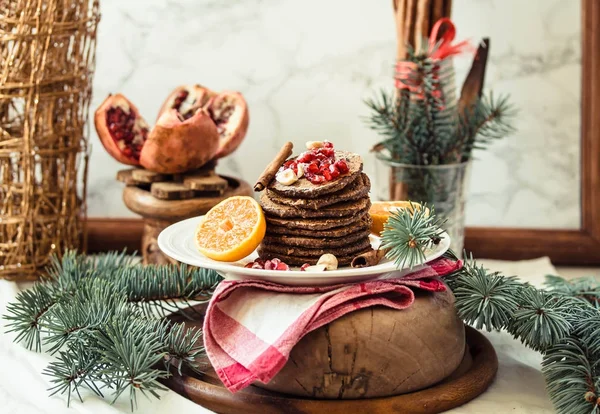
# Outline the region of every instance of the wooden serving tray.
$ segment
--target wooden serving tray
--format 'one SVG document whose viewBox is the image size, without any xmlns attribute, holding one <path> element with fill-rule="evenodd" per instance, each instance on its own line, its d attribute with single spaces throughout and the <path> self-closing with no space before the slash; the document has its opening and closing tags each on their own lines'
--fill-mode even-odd
<svg viewBox="0 0 600 414">
<path fill-rule="evenodd" d="M 387 413 L 426 414 L 439 413 L 459 406 L 473 399 L 485 391 L 494 379 L 498 368 L 498 361 L 494 348 L 484 336 L 473 328 L 466 327 L 466 337 L 467 347 L 462 363 L 452 375 L 436 385 L 420 391 L 390 397 L 348 400 L 321 400 L 300 398 L 272 392 L 252 386 L 233 394 L 226 389 L 213 371 L 207 359 L 199 362 L 203 365 L 204 375 L 185 370 L 181 376 L 177 373 L 162 383 L 179 394 L 217 413 L 226 414 L 284 414 L 288 413 L 309 414 Z M 201 326 L 201 321 L 185 321 L 191 326 Z M 178 321 L 185 320 L 179 315 L 171 318 Z"/>
</svg>

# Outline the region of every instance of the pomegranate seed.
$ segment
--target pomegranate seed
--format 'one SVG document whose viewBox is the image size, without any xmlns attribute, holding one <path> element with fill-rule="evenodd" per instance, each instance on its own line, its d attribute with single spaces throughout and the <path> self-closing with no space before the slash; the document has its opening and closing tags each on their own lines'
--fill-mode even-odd
<svg viewBox="0 0 600 414">
<path fill-rule="evenodd" d="M 286 263 L 282 262 L 278 263 L 275 270 L 284 271 L 290 270 L 288 265 Z"/>
<path fill-rule="evenodd" d="M 306 271 L 306 268 L 310 266 L 310 264 L 308 263 L 306 263 L 302 265 L 300 269 L 302 271 Z"/>
<path fill-rule="evenodd" d="M 320 184 L 324 182 L 325 182 L 325 178 L 323 176 L 319 175 L 313 175 L 309 178 L 308 178 L 311 183 L 316 184 Z"/>
<path fill-rule="evenodd" d="M 323 146 L 325 148 L 333 148 L 333 143 L 332 143 L 328 141 L 324 141 Z"/>
<path fill-rule="evenodd" d="M 306 163 L 311 161 L 315 159 L 315 155 L 313 153 L 309 152 L 304 152 L 299 158 L 298 156 L 297 162 Z"/>
<path fill-rule="evenodd" d="M 340 173 L 338 169 L 335 165 L 336 164 L 332 164 L 331 166 L 330 164 L 329 173 L 331 174 L 332 178 L 336 178 L 339 177 Z"/>
<path fill-rule="evenodd" d="M 330 172 L 328 171 L 330 170 L 324 170 L 323 173 L 323 178 L 324 176 L 325 180 L 330 181 L 332 180 L 332 176 Z"/>
<path fill-rule="evenodd" d="M 315 174 L 319 172 L 319 168 L 317 163 L 315 162 L 311 162 L 313 163 L 310 163 L 307 169 L 308 172 L 311 173 Z"/>
<path fill-rule="evenodd" d="M 345 160 L 342 159 L 337 161 L 336 162 L 335 164 L 340 173 L 344 174 L 349 172 L 349 168 Z"/>
</svg>

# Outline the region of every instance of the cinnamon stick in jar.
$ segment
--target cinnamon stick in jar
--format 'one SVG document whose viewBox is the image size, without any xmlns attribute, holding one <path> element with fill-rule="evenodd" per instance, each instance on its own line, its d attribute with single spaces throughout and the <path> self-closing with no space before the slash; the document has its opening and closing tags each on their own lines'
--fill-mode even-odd
<svg viewBox="0 0 600 414">
<path fill-rule="evenodd" d="M 274 159 L 275 160 L 271 161 L 259 177 L 254 187 L 254 191 L 259 192 L 265 189 L 270 182 L 272 181 L 282 164 L 292 155 L 293 149 L 293 144 L 290 142 L 286 142 Z"/>
</svg>

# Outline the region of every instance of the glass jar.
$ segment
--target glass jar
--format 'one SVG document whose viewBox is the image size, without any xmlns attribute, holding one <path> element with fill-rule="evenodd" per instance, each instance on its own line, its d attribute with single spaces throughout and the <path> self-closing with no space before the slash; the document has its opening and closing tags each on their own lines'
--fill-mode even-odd
<svg viewBox="0 0 600 414">
<path fill-rule="evenodd" d="M 444 226 L 451 239 L 451 248 L 457 255 L 462 256 L 464 241 L 465 215 L 465 205 L 471 162 L 453 164 L 425 166 L 399 163 L 387 157 L 383 154 L 377 153 L 375 196 L 377 200 L 384 201 L 389 200 L 393 201 L 404 200 L 433 205 L 437 216 L 447 220 Z"/>
</svg>

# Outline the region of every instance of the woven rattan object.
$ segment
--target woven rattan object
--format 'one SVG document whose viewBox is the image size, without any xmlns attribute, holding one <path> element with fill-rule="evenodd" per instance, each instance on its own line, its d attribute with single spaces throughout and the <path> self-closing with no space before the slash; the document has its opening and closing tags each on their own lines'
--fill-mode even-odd
<svg viewBox="0 0 600 414">
<path fill-rule="evenodd" d="M 62 253 L 66 249 L 80 247 L 85 235 L 85 204 L 88 144 L 85 130 L 91 93 L 97 23 L 99 19 L 98 1 L 89 0 L 9 0 L 0 2 L 0 277 L 18 280 L 34 279 L 38 276 L 40 268 L 47 264 L 51 253 Z"/>
</svg>

